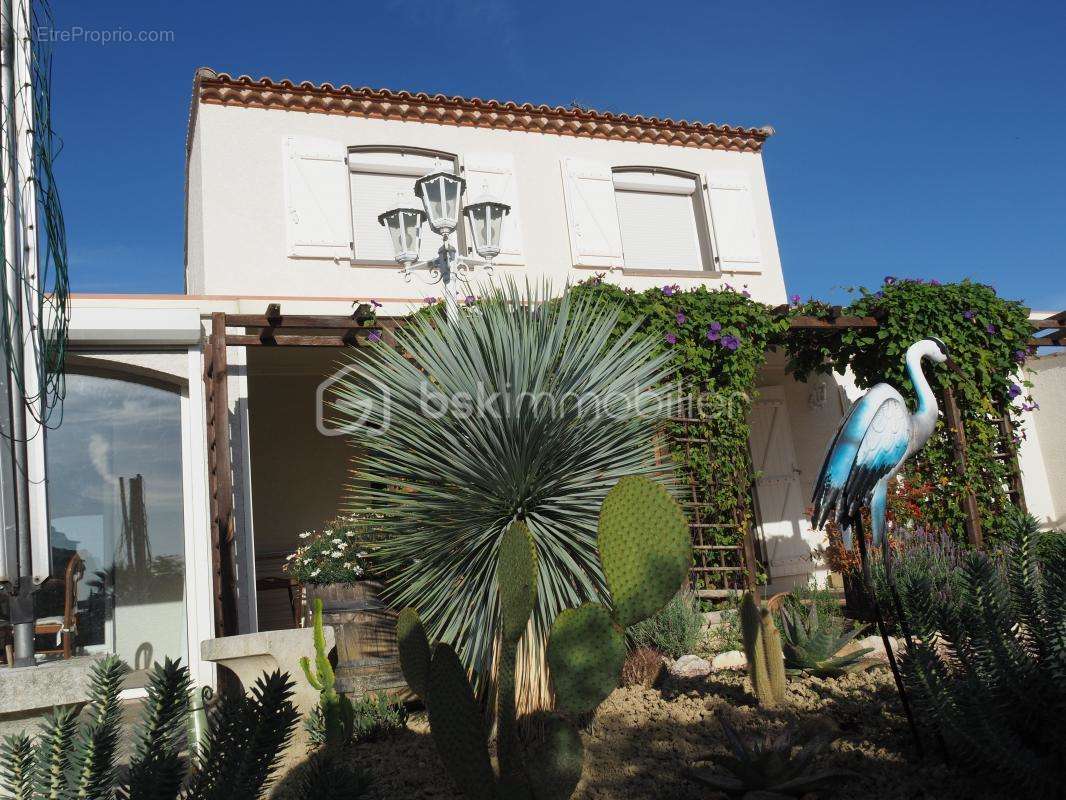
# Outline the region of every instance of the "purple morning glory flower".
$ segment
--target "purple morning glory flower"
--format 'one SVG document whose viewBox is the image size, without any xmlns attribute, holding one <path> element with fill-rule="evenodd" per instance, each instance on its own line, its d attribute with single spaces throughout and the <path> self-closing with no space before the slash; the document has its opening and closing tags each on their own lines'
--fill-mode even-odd
<svg viewBox="0 0 1066 800">
<path fill-rule="evenodd" d="M 380 308 L 384 305 L 375 299 L 371 299 L 371 303 L 374 308 Z"/>
<path fill-rule="evenodd" d="M 721 335 L 719 331 L 708 330 L 706 334 L 707 341 L 716 341 L 720 339 Z"/>
<path fill-rule="evenodd" d="M 976 312 L 972 310 L 967 310 L 963 312 L 963 318 L 967 320 L 973 320 L 976 316 Z"/>
<path fill-rule="evenodd" d="M 990 323 L 986 325 L 986 332 L 989 334 L 996 334 L 997 330 L 996 326 Z"/>
<path fill-rule="evenodd" d="M 427 305 L 432 305 L 437 303 L 437 298 L 431 296 L 426 296 L 422 301 Z"/>
<path fill-rule="evenodd" d="M 475 295 L 466 295 L 464 302 L 466 306 L 473 306 L 476 301 Z"/>
<path fill-rule="evenodd" d="M 722 329 L 722 324 L 716 321 L 712 321 L 709 325 L 709 331 L 720 332 Z"/>
<path fill-rule="evenodd" d="M 1024 363 L 1026 359 L 1026 355 L 1025 351 L 1019 349 L 1014 351 L 1013 356 L 1014 361 L 1018 363 Z"/>
<path fill-rule="evenodd" d="M 798 294 L 793 294 L 790 298 L 790 302 L 794 305 L 801 305 L 801 296 Z"/>
<path fill-rule="evenodd" d="M 678 324 L 684 324 L 687 319 L 686 315 L 682 312 L 677 312 L 675 317 Z"/>
<path fill-rule="evenodd" d="M 884 293 L 882 290 L 878 290 L 875 294 L 875 297 L 882 298 L 884 297 Z"/>
<path fill-rule="evenodd" d="M 377 342 L 381 341 L 381 333 L 375 330 L 371 332 L 368 336 L 368 341 L 373 342 Z"/>
<path fill-rule="evenodd" d="M 677 343 L 677 339 L 676 335 L 672 332 L 668 332 L 664 337 L 667 343 L 672 345 Z"/>
<path fill-rule="evenodd" d="M 736 337 L 732 335 L 728 335 L 722 338 L 721 343 L 722 346 L 731 351 L 737 350 L 740 345 L 740 340 Z"/>
<path fill-rule="evenodd" d="M 884 285 L 889 286 L 893 285 L 897 282 L 897 278 L 893 276 L 885 276 L 883 281 Z"/>
<path fill-rule="evenodd" d="M 928 283 L 932 286 L 940 286 L 942 282 L 936 279 L 931 279 Z"/>
<path fill-rule="evenodd" d="M 751 299 L 751 294 L 748 290 L 744 289 L 741 293 L 743 297 Z"/>
<path fill-rule="evenodd" d="M 1008 391 L 1008 396 L 1013 399 L 1021 395 L 1022 391 L 1021 387 L 1016 384 L 1011 384 L 1011 385 Z"/>
<path fill-rule="evenodd" d="M 662 287 L 662 291 L 664 295 L 669 297 L 672 296 L 680 290 L 680 287 L 675 284 L 673 285 L 667 285 Z"/>
</svg>

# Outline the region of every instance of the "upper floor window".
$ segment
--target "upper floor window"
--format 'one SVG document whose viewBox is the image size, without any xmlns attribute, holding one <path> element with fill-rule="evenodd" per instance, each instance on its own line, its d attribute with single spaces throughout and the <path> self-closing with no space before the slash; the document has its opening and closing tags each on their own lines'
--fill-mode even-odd
<svg viewBox="0 0 1066 800">
<path fill-rule="evenodd" d="M 393 249 L 386 230 L 377 220 L 380 214 L 398 205 L 403 197 L 408 202 L 422 205 L 413 196 L 415 180 L 429 173 L 441 171 L 455 172 L 457 166 L 455 156 L 429 151 L 376 148 L 350 150 L 348 156 L 350 179 L 353 249 L 354 262 L 393 264 Z M 442 244 L 440 236 L 424 225 L 422 229 L 420 259 L 434 258 Z"/>
<path fill-rule="evenodd" d="M 615 169 L 613 175 L 615 197 L 625 267 L 639 269 L 705 270 L 711 262 L 700 181 L 695 176 L 659 170 L 639 169 Z"/>
</svg>

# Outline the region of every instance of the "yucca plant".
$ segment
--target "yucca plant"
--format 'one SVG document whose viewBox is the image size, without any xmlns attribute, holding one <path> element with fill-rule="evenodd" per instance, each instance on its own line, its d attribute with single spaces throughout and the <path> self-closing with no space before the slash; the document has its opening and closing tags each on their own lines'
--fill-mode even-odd
<svg viewBox="0 0 1066 800">
<path fill-rule="evenodd" d="M 187 668 L 170 659 L 150 671 L 145 705 L 125 780 L 118 780 L 117 757 L 121 728 L 120 693 L 127 666 L 114 655 L 93 664 L 85 721 L 80 723 L 75 708 L 56 709 L 45 722 L 40 736 L 35 740 L 24 734 L 7 739 L 0 748 L 0 794 L 21 800 L 178 800 L 255 800 L 263 795 L 264 787 L 294 729 L 297 715 L 291 702 L 292 684 L 279 672 L 262 678 L 255 685 L 250 696 L 225 694 L 210 717 L 192 774 L 185 757 L 190 681 Z"/>
<path fill-rule="evenodd" d="M 961 568 L 954 574 L 901 569 L 898 576 L 900 594 L 917 643 L 913 651 L 904 653 L 902 660 L 905 680 L 922 717 L 935 725 L 953 757 L 993 778 L 1010 782 L 1013 792 L 1026 791 L 1026 796 L 1061 797 L 1064 765 L 1066 761 L 1066 535 L 1041 533 L 1031 517 L 1019 533 L 1018 541 L 1000 557 L 974 551 L 953 553 Z"/>
<path fill-rule="evenodd" d="M 656 421 L 670 412 L 669 354 L 655 354 L 656 342 L 635 339 L 636 326 L 617 335 L 617 311 L 594 299 L 578 299 L 568 293 L 553 299 L 549 284 L 536 288 L 506 280 L 487 288 L 475 307 L 461 311 L 456 321 L 418 314 L 396 332 L 397 348 L 383 344 L 361 349 L 338 384 L 335 408 L 340 423 L 349 425 L 360 452 L 348 501 L 352 508 L 374 507 L 387 540 L 374 551 L 380 569 L 390 576 L 386 589 L 393 605 L 419 608 L 431 639 L 451 644 L 480 684 L 493 673 L 493 645 L 499 634 L 496 571 L 500 538 L 513 519 L 525 520 L 539 553 L 539 588 L 531 635 L 524 638 L 519 663 L 526 663 L 526 648 L 543 651 L 551 623 L 562 610 L 605 597 L 604 577 L 596 554 L 596 516 L 607 492 L 622 476 L 654 472 L 652 439 Z"/>
<path fill-rule="evenodd" d="M 717 717 L 732 755 L 712 759 L 729 774 L 716 773 L 706 769 L 690 770 L 690 776 L 700 784 L 728 794 L 769 800 L 804 796 L 828 783 L 850 777 L 855 774 L 845 770 L 831 769 L 813 770 L 814 762 L 831 743 L 831 739 L 823 735 L 802 741 L 795 730 L 787 729 L 777 734 L 768 734 L 749 743 L 745 742 L 721 712 Z"/>
<path fill-rule="evenodd" d="M 831 618 L 820 617 L 817 604 L 812 604 L 806 613 L 797 608 L 786 605 L 780 610 L 781 628 L 786 669 L 793 674 L 800 673 L 823 677 L 833 677 L 862 670 L 870 665 L 864 658 L 874 648 L 861 648 L 842 654 L 843 649 L 865 630 L 859 625 L 846 630 L 841 623 Z"/>
</svg>

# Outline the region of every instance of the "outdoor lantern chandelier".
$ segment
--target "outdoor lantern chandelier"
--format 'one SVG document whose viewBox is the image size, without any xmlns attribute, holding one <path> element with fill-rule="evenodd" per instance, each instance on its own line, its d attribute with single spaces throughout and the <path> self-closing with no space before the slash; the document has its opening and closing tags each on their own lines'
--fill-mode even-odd
<svg viewBox="0 0 1066 800">
<path fill-rule="evenodd" d="M 442 283 L 445 289 L 445 301 L 449 318 L 458 313 L 453 284 L 461 271 L 472 271 L 475 266 L 484 266 L 491 274 L 492 262 L 500 253 L 503 221 L 510 211 L 510 206 L 487 193 L 487 188 L 472 202 L 463 206 L 462 197 L 466 188 L 466 180 L 456 175 L 438 169 L 415 181 L 414 194 L 422 203 L 423 209 L 417 208 L 415 203 L 400 195 L 397 206 L 379 215 L 378 221 L 388 232 L 396 261 L 403 267 L 402 273 L 409 282 L 414 272 L 427 272 L 431 283 Z M 480 259 L 460 255 L 449 240 L 456 232 L 461 219 L 465 216 L 473 241 L 473 247 Z M 423 222 L 444 239 L 435 259 L 419 261 Z"/>
</svg>

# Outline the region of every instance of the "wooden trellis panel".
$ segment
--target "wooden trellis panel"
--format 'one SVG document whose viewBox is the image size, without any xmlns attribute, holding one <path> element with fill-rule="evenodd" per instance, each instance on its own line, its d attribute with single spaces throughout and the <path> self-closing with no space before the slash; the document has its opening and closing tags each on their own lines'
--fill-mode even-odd
<svg viewBox="0 0 1066 800">
<path fill-rule="evenodd" d="M 745 509 L 738 505 L 734 508 L 729 519 L 724 520 L 711 517 L 711 504 L 706 499 L 722 484 L 737 487 L 738 496 L 751 503 L 751 463 L 720 465 L 711 483 L 703 485 L 689 473 L 684 509 L 689 520 L 693 546 L 693 566 L 689 581 L 699 596 L 710 597 L 722 596 L 740 589 L 756 589 L 757 566 L 752 525 L 745 522 Z M 690 463 L 698 450 L 704 451 L 701 457 L 710 458 L 710 441 L 698 435 L 700 421 L 691 405 L 671 420 L 681 426 L 682 434 L 671 437 L 671 445 L 682 457 L 685 464 Z M 736 533 L 740 544 L 718 544 L 719 534 Z"/>
</svg>

